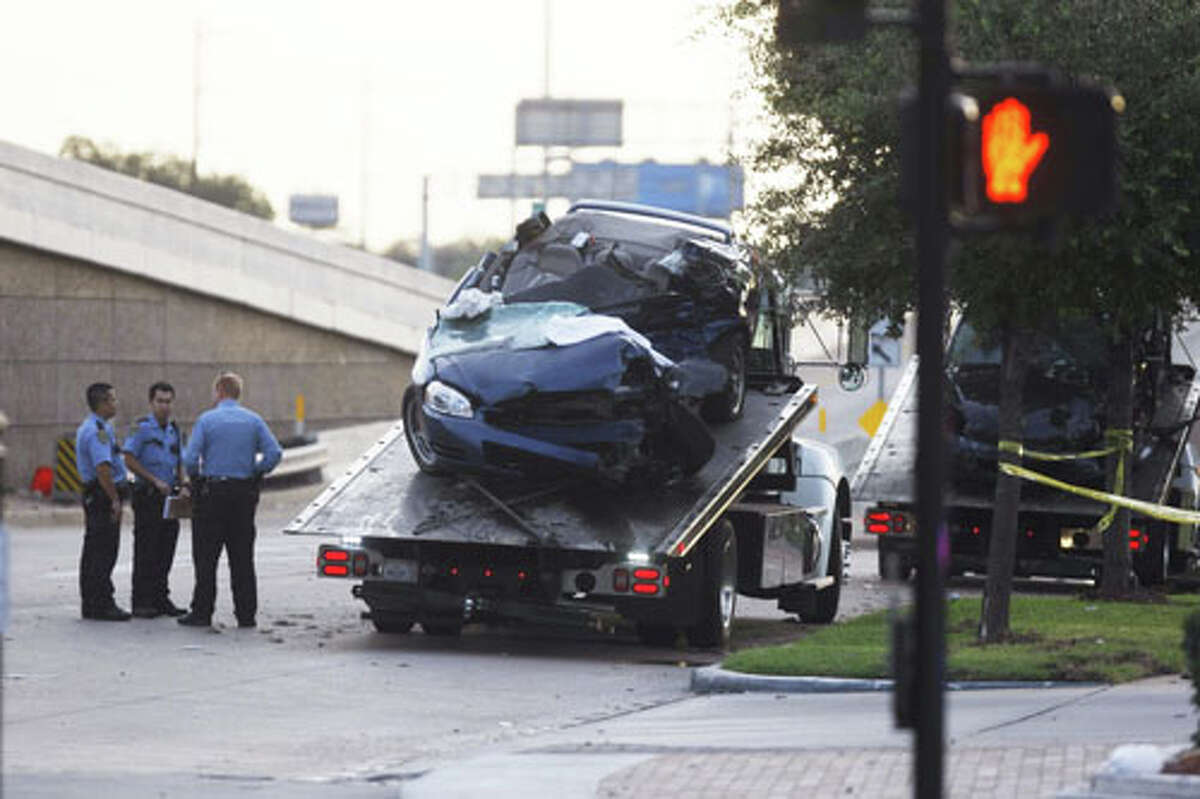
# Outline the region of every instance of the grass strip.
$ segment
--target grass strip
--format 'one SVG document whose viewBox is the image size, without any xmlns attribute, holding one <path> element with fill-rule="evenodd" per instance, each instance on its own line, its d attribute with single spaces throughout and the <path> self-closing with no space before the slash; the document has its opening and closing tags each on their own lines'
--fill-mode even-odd
<svg viewBox="0 0 1200 799">
<path fill-rule="evenodd" d="M 1200 607 L 1200 595 L 1155 596 L 1155 601 L 1113 602 L 1083 597 L 1012 596 L 1010 611 L 1011 638 L 1004 643 L 983 645 L 976 640 L 982 599 L 961 597 L 946 603 L 947 680 L 1046 680 L 1118 683 L 1160 674 L 1181 673 L 1185 667 L 1182 645 L 1184 618 Z M 793 643 L 745 649 L 730 655 L 722 665 L 736 672 L 770 675 L 881 678 L 891 677 L 889 611 L 879 611 L 812 631 Z"/>
</svg>

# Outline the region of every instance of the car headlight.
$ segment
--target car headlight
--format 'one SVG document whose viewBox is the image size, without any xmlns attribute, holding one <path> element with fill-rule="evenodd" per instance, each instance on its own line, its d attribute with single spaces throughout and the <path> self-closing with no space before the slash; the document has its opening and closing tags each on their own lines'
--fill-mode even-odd
<svg viewBox="0 0 1200 799">
<path fill-rule="evenodd" d="M 423 407 L 428 411 L 451 416 L 466 418 L 471 418 L 473 414 L 471 404 L 467 397 L 457 390 L 437 380 L 433 380 L 425 387 Z"/>
</svg>

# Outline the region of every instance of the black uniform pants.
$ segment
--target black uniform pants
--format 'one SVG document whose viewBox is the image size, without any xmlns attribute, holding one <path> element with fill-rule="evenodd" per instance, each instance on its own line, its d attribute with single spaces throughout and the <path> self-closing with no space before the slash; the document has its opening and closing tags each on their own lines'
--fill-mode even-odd
<svg viewBox="0 0 1200 799">
<path fill-rule="evenodd" d="M 134 492 L 132 502 L 134 514 L 134 548 L 131 603 L 134 608 L 149 608 L 162 609 L 169 600 L 169 589 L 168 578 L 175 554 L 179 530 L 179 520 L 162 518 L 163 512 L 164 496 L 154 490 L 139 489 Z"/>
<path fill-rule="evenodd" d="M 216 589 L 216 571 L 222 548 L 227 555 L 235 616 L 240 623 L 254 622 L 257 609 L 257 594 L 254 561 L 254 544 L 256 533 L 254 519 L 258 498 L 258 487 L 251 480 L 230 480 L 226 481 L 209 481 L 198 487 L 194 501 L 192 527 L 192 546 L 195 582 L 191 606 L 192 615 L 210 619 L 214 609 Z"/>
<path fill-rule="evenodd" d="M 82 499 L 85 516 L 85 529 L 79 569 L 79 580 L 82 610 L 84 614 L 107 610 L 114 605 L 114 586 L 110 577 L 118 556 L 119 544 L 119 523 L 112 517 L 112 504 L 106 493 L 99 486 L 85 487 Z"/>
</svg>

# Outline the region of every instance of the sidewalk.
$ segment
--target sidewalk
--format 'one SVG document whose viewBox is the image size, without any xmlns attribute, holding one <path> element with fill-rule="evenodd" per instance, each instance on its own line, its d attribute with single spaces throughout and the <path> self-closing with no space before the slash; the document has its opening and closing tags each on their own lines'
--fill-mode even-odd
<svg viewBox="0 0 1200 799">
<path fill-rule="evenodd" d="M 825 797 L 906 798 L 912 796 L 913 733 L 892 727 L 889 695 L 875 692 L 702 694 L 642 711 L 545 734 L 424 770 L 410 771 L 401 788 L 405 799 L 478 796 L 485 790 L 497 799 L 529 796 L 625 798 L 652 793 L 657 797 Z M 1138 739 L 1165 751 L 1181 745 L 1195 725 L 1194 714 L 1187 710 L 1188 685 L 1178 677 L 1164 677 L 1118 686 L 960 690 L 948 695 L 942 795 L 955 799 L 1117 797 L 1200 797 L 1200 777 L 1121 777 L 1119 793 L 1092 793 L 1093 779 L 1123 742 Z"/>
</svg>

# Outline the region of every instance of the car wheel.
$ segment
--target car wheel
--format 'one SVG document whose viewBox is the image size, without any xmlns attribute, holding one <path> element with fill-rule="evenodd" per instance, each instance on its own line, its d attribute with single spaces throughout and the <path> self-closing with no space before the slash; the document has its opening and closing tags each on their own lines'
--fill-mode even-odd
<svg viewBox="0 0 1200 799">
<path fill-rule="evenodd" d="M 1165 583 L 1170 572 L 1170 548 L 1168 543 L 1165 529 L 1158 524 L 1150 528 L 1147 540 L 1147 550 L 1134 561 L 1134 570 L 1142 585 L 1151 586 L 1157 586 Z"/>
<path fill-rule="evenodd" d="M 463 627 L 462 623 L 457 621 L 444 621 L 440 622 L 426 621 L 421 622 L 423 631 L 426 635 L 440 637 L 460 637 Z"/>
<path fill-rule="evenodd" d="M 637 622 L 637 635 L 640 642 L 646 645 L 665 647 L 673 647 L 677 637 L 677 630 L 674 626 L 666 624 L 643 622 Z"/>
<path fill-rule="evenodd" d="M 433 475 L 442 475 L 448 472 L 442 467 L 425 431 L 423 414 L 421 410 L 420 393 L 416 386 L 410 386 L 405 393 L 402 410 L 405 437 L 412 455 L 421 471 Z"/>
<path fill-rule="evenodd" d="M 377 632 L 389 634 L 406 634 L 410 632 L 414 624 L 413 618 L 389 612 L 371 610 L 371 621 Z"/>
<path fill-rule="evenodd" d="M 900 554 L 880 546 L 878 553 L 878 574 L 881 579 L 905 582 L 912 576 L 915 569 L 914 564 L 907 558 Z"/>
<path fill-rule="evenodd" d="M 840 600 L 840 594 L 844 577 L 844 554 L 845 542 L 840 536 L 835 535 L 831 545 L 826 572 L 827 576 L 834 577 L 834 584 L 816 593 L 815 604 L 815 610 L 811 618 L 804 620 L 820 624 L 830 624 L 836 616 Z"/>
<path fill-rule="evenodd" d="M 688 644 L 697 647 L 727 649 L 730 643 L 737 596 L 737 554 L 736 537 L 731 523 L 723 520 L 718 527 L 710 532 L 704 547 L 704 581 L 701 591 L 701 610 L 699 622 L 687 629 Z"/>
<path fill-rule="evenodd" d="M 713 347 L 710 354 L 713 361 L 725 367 L 727 371 L 727 381 L 723 391 L 705 398 L 702 409 L 702 414 L 706 420 L 714 422 L 724 422 L 733 421 L 741 417 L 744 409 L 747 383 L 747 356 L 743 337 L 737 333 L 722 337 Z"/>
</svg>

